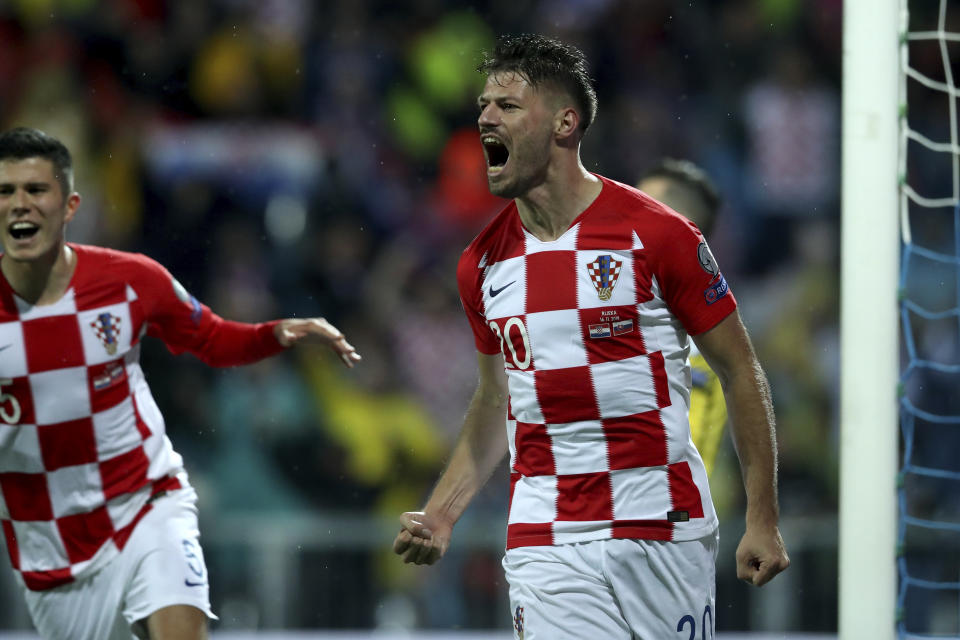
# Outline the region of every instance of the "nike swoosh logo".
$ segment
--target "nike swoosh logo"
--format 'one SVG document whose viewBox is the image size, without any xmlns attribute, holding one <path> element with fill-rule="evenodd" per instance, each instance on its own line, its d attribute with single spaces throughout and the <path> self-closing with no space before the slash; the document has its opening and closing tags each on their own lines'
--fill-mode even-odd
<svg viewBox="0 0 960 640">
<path fill-rule="evenodd" d="M 492 284 L 489 289 L 489 295 L 491 298 L 497 296 L 507 288 L 517 281 L 511 281 L 511 282 L 497 289 L 493 289 Z"/>
<path fill-rule="evenodd" d="M 204 586 L 206 585 L 206 581 L 194 582 L 190 581 L 189 579 L 185 579 L 184 581 L 185 585 L 189 587 L 200 586 Z"/>
<path fill-rule="evenodd" d="M 7 344 L 7 345 L 0 346 L 0 352 L 1 352 L 14 345 L 10 344 Z"/>
</svg>

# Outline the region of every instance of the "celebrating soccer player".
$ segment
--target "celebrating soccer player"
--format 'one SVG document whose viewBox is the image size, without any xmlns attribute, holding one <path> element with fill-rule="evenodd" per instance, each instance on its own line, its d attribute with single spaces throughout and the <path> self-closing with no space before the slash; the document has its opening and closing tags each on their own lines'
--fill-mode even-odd
<svg viewBox="0 0 960 640">
<path fill-rule="evenodd" d="M 688 335 L 692 337 L 723 384 L 747 495 L 746 531 L 736 552 L 739 578 L 763 585 L 790 564 L 778 528 L 775 430 L 770 391 L 726 281 L 697 227 L 636 189 L 586 171 L 579 157 L 580 142 L 596 114 L 597 101 L 583 54 L 575 48 L 538 35 L 504 37 L 480 68 L 487 80 L 478 102 L 480 139 L 486 156 L 488 184 L 493 194 L 514 199 L 464 251 L 457 272 L 460 293 L 478 349 L 480 380 L 450 460 L 422 511 L 404 513 L 393 549 L 407 562 L 430 565 L 445 553 L 458 518 L 509 448 L 511 468 L 511 494 L 504 561 L 515 629 L 526 640 L 585 638 L 660 640 L 713 623 L 718 525 L 702 460 L 689 436 Z"/>
<path fill-rule="evenodd" d="M 145 256 L 66 242 L 64 229 L 77 213 L 81 196 L 74 191 L 71 154 L 61 142 L 35 129 L 17 128 L 0 135 L 0 214 L 4 252 L 0 260 L 0 522 L 33 622 L 43 638 L 70 640 L 129 640 L 132 633 L 155 640 L 204 638 L 211 613 L 206 569 L 198 539 L 196 495 L 165 432 L 165 425 L 138 362 L 142 336 L 157 336 L 175 353 L 189 351 L 212 366 L 232 366 L 255 362 L 302 341 L 328 345 L 348 367 L 361 358 L 337 329 L 321 318 L 280 320 L 253 325 L 222 320 L 188 293 L 164 267 Z"/>
</svg>

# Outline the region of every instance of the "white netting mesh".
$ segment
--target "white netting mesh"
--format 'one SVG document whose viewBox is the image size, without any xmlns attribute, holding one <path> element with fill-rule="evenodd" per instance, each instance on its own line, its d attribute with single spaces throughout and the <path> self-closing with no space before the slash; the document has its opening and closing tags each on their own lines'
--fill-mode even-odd
<svg viewBox="0 0 960 640">
<path fill-rule="evenodd" d="M 901 73 L 900 201 L 902 245 L 900 281 L 902 348 L 900 419 L 902 439 L 902 463 L 898 480 L 899 520 L 898 543 L 898 632 L 899 638 L 960 637 L 960 145 L 958 139 L 954 66 L 960 58 L 960 4 L 955 0 L 908 0 L 909 15 L 901 43 Z"/>
</svg>

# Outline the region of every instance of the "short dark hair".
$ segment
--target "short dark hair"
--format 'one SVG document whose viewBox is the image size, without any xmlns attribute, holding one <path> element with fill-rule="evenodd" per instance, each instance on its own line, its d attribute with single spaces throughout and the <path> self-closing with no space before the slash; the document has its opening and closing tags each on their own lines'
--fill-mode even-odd
<svg viewBox="0 0 960 640">
<path fill-rule="evenodd" d="M 480 73 L 514 72 L 519 74 L 533 87 L 552 85 L 565 92 L 573 99 L 581 117 L 580 128 L 584 133 L 595 119 L 597 111 L 597 95 L 590 76 L 586 59 L 582 51 L 575 47 L 541 35 L 530 34 L 500 36 L 492 53 L 485 53 L 483 60 L 477 68 Z"/>
<path fill-rule="evenodd" d="M 665 178 L 671 181 L 666 199 L 684 204 L 670 205 L 679 212 L 698 219 L 700 228 L 705 236 L 709 236 L 722 203 L 722 199 L 716 186 L 705 171 L 690 160 L 668 158 L 664 158 L 640 176 L 640 181 L 652 178 Z"/>
<path fill-rule="evenodd" d="M 18 127 L 0 134 L 0 161 L 11 159 L 20 160 L 37 157 L 45 159 L 51 162 L 65 199 L 73 190 L 73 163 L 71 154 L 65 145 L 59 140 L 40 130 L 24 127 Z"/>
</svg>

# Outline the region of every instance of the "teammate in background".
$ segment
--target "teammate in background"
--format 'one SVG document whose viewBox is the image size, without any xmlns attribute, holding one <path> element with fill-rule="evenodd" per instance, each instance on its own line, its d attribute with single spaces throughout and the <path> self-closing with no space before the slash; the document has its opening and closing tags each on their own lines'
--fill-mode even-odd
<svg viewBox="0 0 960 640">
<path fill-rule="evenodd" d="M 713 626 L 718 525 L 702 460 L 690 440 L 687 419 L 689 396 L 684 371 L 690 334 L 724 385 L 747 496 L 746 530 L 737 550 L 738 577 L 757 585 L 763 585 L 790 564 L 778 528 L 775 428 L 769 389 L 729 289 L 702 237 L 692 224 L 636 189 L 586 171 L 579 157 L 580 141 L 596 114 L 596 98 L 581 51 L 539 35 L 504 37 L 479 70 L 487 75 L 477 119 L 492 193 L 514 199 L 463 252 L 457 274 L 461 298 L 475 337 L 481 378 L 449 462 L 422 511 L 404 513 L 393 550 L 407 562 L 432 565 L 448 548 L 455 522 L 509 449 L 511 468 L 511 495 L 504 562 L 515 629 L 526 640 L 586 638 L 659 640 Z"/>
<path fill-rule="evenodd" d="M 706 173 L 691 161 L 665 158 L 642 175 L 636 186 L 640 190 L 688 218 L 697 225 L 705 238 L 709 240 L 721 202 L 717 189 Z M 692 438 L 703 460 L 708 476 L 712 474 L 727 417 L 726 406 L 720 381 L 698 349 L 695 341 L 691 341 L 690 359 L 692 378 L 689 419 Z"/>
<path fill-rule="evenodd" d="M 157 336 L 174 353 L 189 351 L 210 365 L 224 367 L 256 362 L 298 343 L 313 342 L 329 346 L 348 367 L 361 358 L 338 330 L 322 319 L 285 319 L 253 325 L 222 320 L 189 294 L 161 265 L 143 255 L 66 242 L 65 229 L 80 207 L 80 195 L 73 190 L 72 156 L 61 142 L 35 129 L 16 128 L 0 135 L 0 211 L 4 251 L 0 264 L 0 520 L 10 558 L 36 628 L 47 639 L 129 640 L 134 635 L 152 640 L 205 638 L 210 608 L 207 574 L 198 538 L 196 495 L 171 443 L 138 361 L 142 336 Z"/>
</svg>

